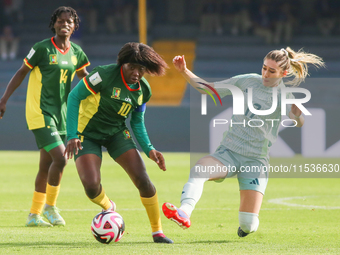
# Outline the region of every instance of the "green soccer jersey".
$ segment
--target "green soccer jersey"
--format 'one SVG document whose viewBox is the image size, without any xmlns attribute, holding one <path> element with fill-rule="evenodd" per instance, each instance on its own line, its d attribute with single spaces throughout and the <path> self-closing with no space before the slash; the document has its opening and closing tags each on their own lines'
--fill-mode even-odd
<svg viewBox="0 0 340 255">
<path fill-rule="evenodd" d="M 90 65 L 88 58 L 80 47 L 72 42 L 69 48 L 65 51 L 61 51 L 54 42 L 53 36 L 51 39 L 46 39 L 34 45 L 25 59 L 24 62 L 28 67 L 32 69 L 29 78 L 26 103 L 26 118 L 29 130 L 45 127 L 44 114 L 53 118 L 55 122 L 60 135 L 66 135 L 66 104 L 72 81 L 76 72 L 89 65 Z"/>
<path fill-rule="evenodd" d="M 273 88 L 264 86 L 262 82 L 262 76 L 257 74 L 247 74 L 233 77 L 230 79 L 214 83 L 217 91 L 221 97 L 231 94 L 230 90 L 225 87 L 226 84 L 233 85 L 241 89 L 244 95 L 245 111 L 245 115 L 233 115 L 231 121 L 233 124 L 223 135 L 222 145 L 229 149 L 246 157 L 259 158 L 269 158 L 269 148 L 276 140 L 278 136 L 279 127 L 281 120 L 281 88 L 285 87 L 284 83 L 281 81 L 278 87 L 277 94 L 277 106 L 274 112 L 268 115 L 256 115 L 251 112 L 248 107 L 248 89 L 252 87 L 252 103 L 255 109 L 260 110 L 267 110 L 272 107 L 273 99 Z M 288 115 L 291 109 L 291 105 L 287 105 L 286 114 Z M 286 98 L 295 98 L 292 94 L 288 93 Z"/>
<path fill-rule="evenodd" d="M 79 109 L 78 132 L 87 137 L 99 140 L 107 139 L 118 132 L 126 128 L 125 120 L 127 119 L 129 114 L 136 108 L 147 102 L 151 96 L 151 89 L 145 78 L 141 79 L 136 88 L 132 88 L 125 82 L 121 66 L 114 64 L 96 67 L 88 76 L 84 78 L 85 87 L 92 93 L 86 99 L 82 100 Z"/>
</svg>

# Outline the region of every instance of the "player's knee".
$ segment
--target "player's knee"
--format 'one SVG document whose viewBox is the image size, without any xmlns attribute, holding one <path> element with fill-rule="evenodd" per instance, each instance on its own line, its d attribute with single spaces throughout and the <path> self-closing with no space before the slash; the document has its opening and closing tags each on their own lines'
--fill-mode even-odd
<svg viewBox="0 0 340 255">
<path fill-rule="evenodd" d="M 251 233 L 257 231 L 259 225 L 259 221 L 258 214 L 245 212 L 239 212 L 239 223 L 242 230 L 246 233 Z"/>
<path fill-rule="evenodd" d="M 92 199 L 98 196 L 100 192 L 100 180 L 93 180 L 89 181 L 83 181 L 83 185 L 85 190 L 86 195 L 90 198 Z"/>
<path fill-rule="evenodd" d="M 154 187 L 151 181 L 148 176 L 144 176 L 144 178 L 138 178 L 138 179 L 134 181 L 135 185 L 139 191 L 143 193 L 147 192 L 147 193 L 154 189 Z"/>
<path fill-rule="evenodd" d="M 67 163 L 67 158 L 63 156 L 58 156 L 60 157 L 53 158 L 53 165 L 54 163 L 57 167 L 61 169 L 61 171 L 63 170 Z"/>
</svg>

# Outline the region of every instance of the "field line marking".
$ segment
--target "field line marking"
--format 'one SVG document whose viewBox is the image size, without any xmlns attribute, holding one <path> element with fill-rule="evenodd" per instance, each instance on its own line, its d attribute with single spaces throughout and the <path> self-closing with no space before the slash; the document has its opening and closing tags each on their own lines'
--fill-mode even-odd
<svg viewBox="0 0 340 255">
<path fill-rule="evenodd" d="M 340 209 L 340 205 L 339 207 L 337 206 L 334 207 L 330 206 L 326 206 L 310 205 L 306 205 L 291 203 L 285 201 L 287 201 L 295 199 L 301 199 L 312 198 L 323 197 L 321 196 L 297 196 L 295 197 L 288 197 L 272 199 L 268 200 L 269 203 L 271 203 L 288 206 L 296 207 L 309 208 L 314 209 L 318 209 L 333 210 Z"/>
</svg>

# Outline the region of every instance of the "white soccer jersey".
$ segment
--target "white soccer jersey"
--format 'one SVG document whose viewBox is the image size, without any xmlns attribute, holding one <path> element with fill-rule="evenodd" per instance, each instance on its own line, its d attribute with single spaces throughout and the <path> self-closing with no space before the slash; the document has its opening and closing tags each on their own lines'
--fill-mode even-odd
<svg viewBox="0 0 340 255">
<path fill-rule="evenodd" d="M 229 130 L 224 133 L 221 144 L 227 148 L 246 157 L 259 158 L 269 158 L 269 147 L 276 141 L 278 134 L 279 126 L 281 122 L 281 88 L 286 88 L 282 80 L 277 88 L 277 106 L 274 112 L 265 116 L 253 114 L 248 107 L 248 98 L 249 88 L 252 88 L 252 103 L 255 109 L 260 110 L 267 110 L 271 108 L 273 103 L 273 88 L 264 86 L 262 82 L 262 76 L 257 74 L 247 74 L 243 75 L 239 75 L 226 80 L 214 83 L 215 88 L 221 97 L 223 97 L 231 94 L 230 90 L 225 85 L 233 85 L 241 89 L 244 95 L 245 111 L 245 115 L 232 115 L 231 124 Z M 286 114 L 288 115 L 291 109 L 291 105 L 287 105 Z M 288 93 L 286 98 L 294 98 L 293 93 Z"/>
</svg>

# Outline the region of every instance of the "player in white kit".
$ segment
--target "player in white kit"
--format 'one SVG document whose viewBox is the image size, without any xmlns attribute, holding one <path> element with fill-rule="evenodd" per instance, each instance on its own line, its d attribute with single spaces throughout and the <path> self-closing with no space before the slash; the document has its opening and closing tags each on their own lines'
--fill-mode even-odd
<svg viewBox="0 0 340 255">
<path fill-rule="evenodd" d="M 179 208 L 170 203 L 164 203 L 162 207 L 164 215 L 175 222 L 184 229 L 191 226 L 190 216 L 202 194 L 205 181 L 211 180 L 218 181 L 237 175 L 240 191 L 239 223 L 238 234 L 241 238 L 256 231 L 259 225 L 259 213 L 268 180 L 269 147 L 274 143 L 278 135 L 279 126 L 281 122 L 281 93 L 285 86 L 281 78 L 291 76 L 295 78 L 288 83 L 297 86 L 303 81 L 308 74 L 307 64 L 312 64 L 317 67 L 323 67 L 324 63 L 321 58 L 313 54 L 306 53 L 301 50 L 297 52 L 288 47 L 284 49 L 271 51 L 265 56 L 262 68 L 262 75 L 254 74 L 239 75 L 223 81 L 213 83 L 209 83 L 197 76 L 187 69 L 184 56 L 176 56 L 173 60 L 174 66 L 193 87 L 202 93 L 210 86 L 217 91 L 220 97 L 233 94 L 229 89 L 231 84 L 241 90 L 247 100 L 247 93 L 252 93 L 252 100 L 253 108 L 257 110 L 269 110 L 276 101 L 278 106 L 273 112 L 263 116 L 252 112 L 245 99 L 245 115 L 233 115 L 231 122 L 236 123 L 245 123 L 245 125 L 234 125 L 223 134 L 223 139 L 215 152 L 198 160 L 195 166 L 191 169 L 188 182 L 184 185 L 181 198 L 181 204 Z M 302 112 L 296 105 L 287 105 L 286 113 L 294 122 L 296 127 L 302 127 L 304 120 Z M 217 169 L 229 169 L 229 171 L 206 171 L 210 167 Z M 294 99 L 293 93 L 287 93 L 285 98 Z M 245 171 L 249 169 L 257 169 L 257 171 Z M 237 169 L 231 172 L 230 169 Z M 253 125 L 248 125 L 251 121 Z"/>
</svg>

